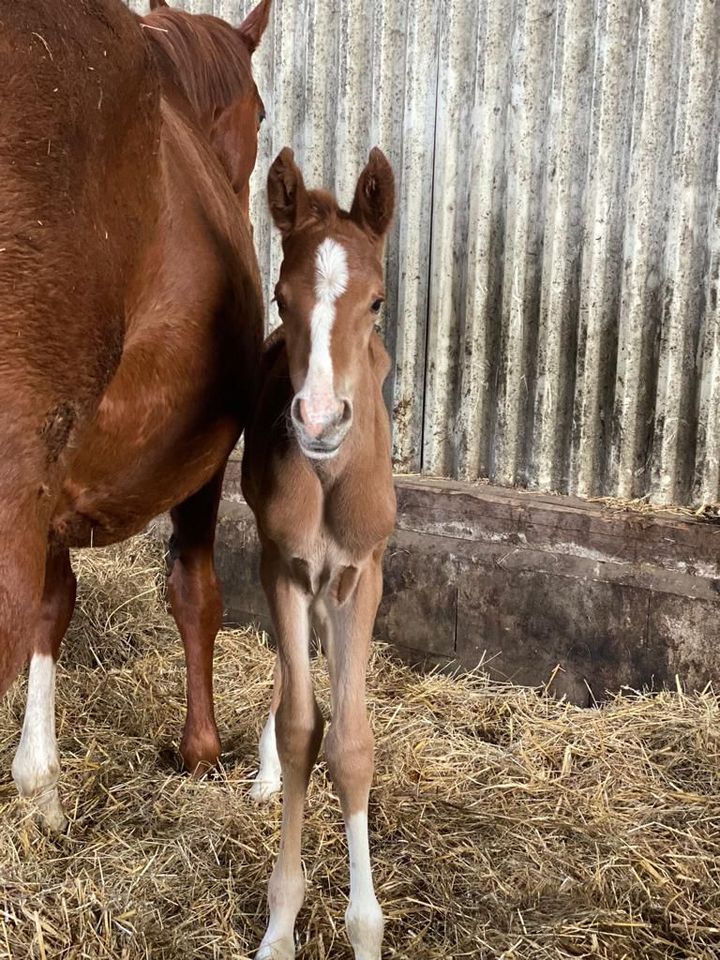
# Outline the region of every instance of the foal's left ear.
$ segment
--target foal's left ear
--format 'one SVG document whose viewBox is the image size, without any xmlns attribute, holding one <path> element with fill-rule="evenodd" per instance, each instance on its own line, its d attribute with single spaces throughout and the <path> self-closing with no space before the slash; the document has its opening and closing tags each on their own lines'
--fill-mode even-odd
<svg viewBox="0 0 720 960">
<path fill-rule="evenodd" d="M 301 171 L 295 162 L 293 151 L 286 146 L 278 155 L 271 166 L 268 174 L 267 187 L 268 202 L 271 214 L 275 224 L 285 238 L 298 229 L 311 217 L 310 202 Z"/>
<path fill-rule="evenodd" d="M 269 19 L 271 4 L 271 0 L 262 0 L 248 15 L 242 23 L 237 29 L 251 54 L 256 50 L 267 27 Z"/>
<path fill-rule="evenodd" d="M 375 147 L 370 152 L 368 163 L 359 177 L 352 206 L 350 212 L 350 217 L 361 227 L 372 234 L 376 242 L 382 241 L 392 221 L 395 198 L 394 176 L 392 168 L 386 157 L 379 148 Z"/>
<path fill-rule="evenodd" d="M 166 0 L 150 0 L 150 10 L 153 11 L 159 8 L 165 7 L 169 6 Z"/>
</svg>

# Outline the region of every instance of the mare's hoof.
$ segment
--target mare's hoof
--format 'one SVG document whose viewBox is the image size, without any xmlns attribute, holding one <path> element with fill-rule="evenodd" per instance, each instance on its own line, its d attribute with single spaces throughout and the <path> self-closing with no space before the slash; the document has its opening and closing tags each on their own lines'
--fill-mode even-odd
<svg viewBox="0 0 720 960">
<path fill-rule="evenodd" d="M 200 777 L 217 767 L 220 755 L 221 747 L 219 738 L 211 737 L 201 740 L 197 738 L 191 740 L 184 737 L 180 749 L 184 769 L 196 777 Z"/>
</svg>

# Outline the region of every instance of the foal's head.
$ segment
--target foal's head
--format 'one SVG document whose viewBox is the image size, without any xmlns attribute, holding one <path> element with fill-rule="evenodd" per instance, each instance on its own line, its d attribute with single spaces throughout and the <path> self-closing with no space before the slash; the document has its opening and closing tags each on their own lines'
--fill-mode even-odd
<svg viewBox="0 0 720 960">
<path fill-rule="evenodd" d="M 249 205 L 249 180 L 256 162 L 259 127 L 266 113 L 252 74 L 251 58 L 268 24 L 271 0 L 262 0 L 236 29 L 223 20 L 209 15 L 194 15 L 169 7 L 165 0 L 150 0 L 151 14 L 143 19 L 144 30 L 154 45 L 164 80 L 181 89 L 195 113 L 198 123 L 208 136 L 247 212 Z"/>
<path fill-rule="evenodd" d="M 326 460 L 337 455 L 352 426 L 355 410 L 370 390 L 370 338 L 384 298 L 382 258 L 384 240 L 392 218 L 394 203 L 394 178 L 390 164 L 382 152 L 375 147 L 358 181 L 350 213 L 343 211 L 331 195 L 322 191 L 307 191 L 291 150 L 285 147 L 272 165 L 268 179 L 269 211 L 282 235 L 284 257 L 275 293 L 285 335 L 291 381 L 295 392 L 290 412 L 298 444 L 309 459 Z"/>
</svg>

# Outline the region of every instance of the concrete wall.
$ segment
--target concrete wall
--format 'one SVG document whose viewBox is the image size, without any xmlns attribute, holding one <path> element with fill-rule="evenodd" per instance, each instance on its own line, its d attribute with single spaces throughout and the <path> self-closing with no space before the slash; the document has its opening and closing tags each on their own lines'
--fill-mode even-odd
<svg viewBox="0 0 720 960">
<path fill-rule="evenodd" d="M 673 688 L 678 680 L 688 690 L 720 683 L 720 646 L 717 641 L 720 618 L 720 525 L 669 515 L 648 516 L 609 510 L 579 499 L 425 478 L 397 478 L 398 520 L 384 559 L 384 592 L 374 632 L 412 664 L 482 669 L 497 680 L 544 686 L 584 706 L 623 688 Z M 229 464 L 217 533 L 216 560 L 223 586 L 227 621 L 241 623 L 255 621 L 272 632 L 258 573 L 260 551 L 253 516 L 240 495 L 239 461 Z"/>
<path fill-rule="evenodd" d="M 398 217 L 388 250 L 386 338 L 396 361 L 387 394 L 393 410 L 395 462 L 398 470 L 575 493 L 649 497 L 659 502 L 717 501 L 720 493 L 720 207 L 718 198 L 720 4 L 711 0 L 304 0 L 275 0 L 271 31 L 258 54 L 257 79 L 269 111 L 255 181 L 253 211 L 259 256 L 268 292 L 276 280 L 280 250 L 269 224 L 262 193 L 267 166 L 282 145 L 292 144 L 311 184 L 332 186 L 346 204 L 370 145 L 379 144 L 389 155 L 398 174 Z M 237 21 L 253 4 L 251 0 L 192 0 L 183 5 Z"/>
</svg>

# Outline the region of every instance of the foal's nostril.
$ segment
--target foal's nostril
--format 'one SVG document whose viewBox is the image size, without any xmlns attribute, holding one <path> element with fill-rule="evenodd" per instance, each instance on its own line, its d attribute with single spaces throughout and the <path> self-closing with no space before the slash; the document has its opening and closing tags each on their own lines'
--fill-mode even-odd
<svg viewBox="0 0 720 960">
<path fill-rule="evenodd" d="M 298 395 L 293 398 L 290 408 L 290 415 L 297 428 L 301 429 L 302 433 L 319 442 L 337 435 L 337 431 L 345 432 L 350 426 L 352 419 L 352 405 L 349 400 L 330 397 L 319 403 L 316 399 L 309 399 Z"/>
<path fill-rule="evenodd" d="M 341 415 L 338 421 L 339 425 L 348 425 L 352 420 L 353 411 L 352 410 L 352 405 L 350 401 L 345 399 L 340 402 L 342 402 L 342 410 Z"/>
</svg>

